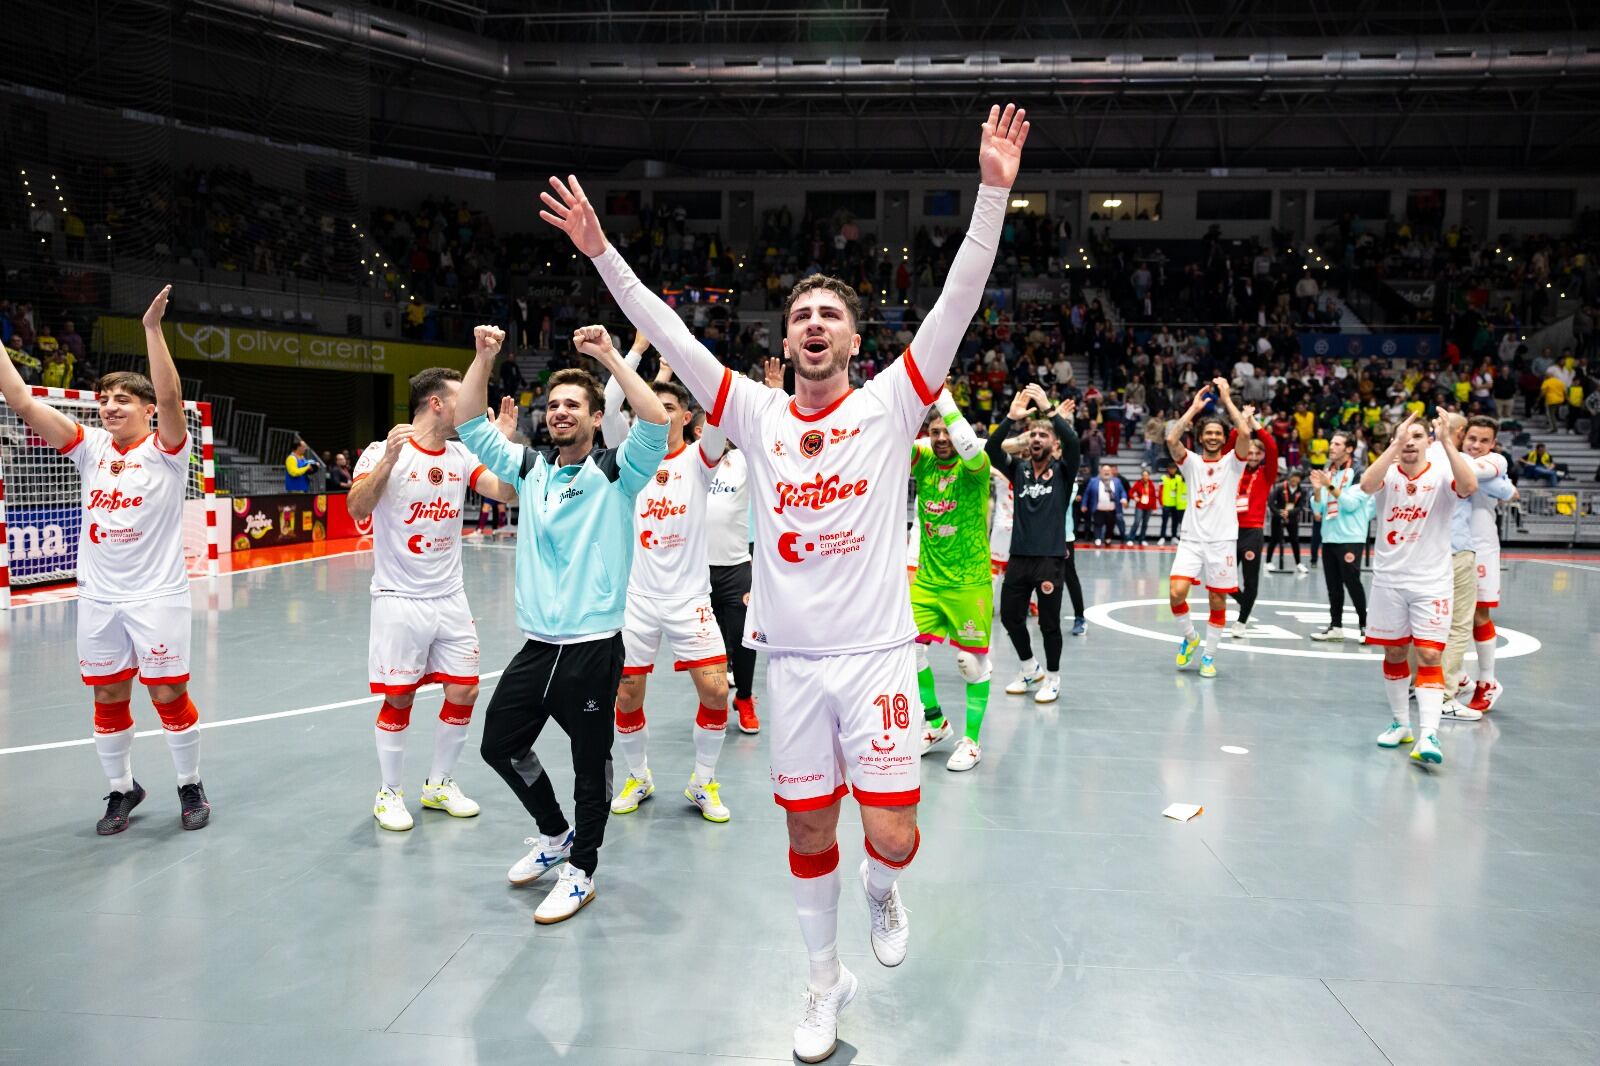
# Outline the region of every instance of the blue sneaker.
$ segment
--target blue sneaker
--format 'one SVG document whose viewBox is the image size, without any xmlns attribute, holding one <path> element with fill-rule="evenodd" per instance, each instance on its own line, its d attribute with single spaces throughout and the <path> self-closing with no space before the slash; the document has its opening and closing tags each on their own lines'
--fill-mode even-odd
<svg viewBox="0 0 1600 1066">
<path fill-rule="evenodd" d="M 1199 673 L 1202 678 L 1214 678 L 1217 674 L 1213 656 L 1209 655 L 1203 655 L 1201 661 Z"/>
<path fill-rule="evenodd" d="M 1086 630 L 1086 619 L 1080 616 L 1075 618 L 1071 631 L 1071 635 L 1076 636 L 1080 636 L 1084 634 Z"/>
<path fill-rule="evenodd" d="M 1198 633 L 1184 639 L 1176 656 L 1177 667 L 1181 669 L 1189 664 L 1193 658 L 1194 654 L 1201 644 L 1201 640 Z"/>
</svg>

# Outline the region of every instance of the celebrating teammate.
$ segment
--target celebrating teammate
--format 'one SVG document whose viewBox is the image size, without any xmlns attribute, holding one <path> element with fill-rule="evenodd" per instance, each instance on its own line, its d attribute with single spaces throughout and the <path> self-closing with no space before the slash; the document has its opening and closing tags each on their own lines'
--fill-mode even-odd
<svg viewBox="0 0 1600 1066">
<path fill-rule="evenodd" d="M 1471 462 L 1457 450 L 1442 413 L 1434 421 L 1435 444 L 1429 446 L 1427 432 L 1412 412 L 1398 428 L 1390 444 L 1360 478 L 1360 489 L 1376 498 L 1378 533 L 1373 559 L 1374 573 L 1365 643 L 1384 646 L 1384 677 L 1393 722 L 1376 740 L 1380 747 L 1393 748 L 1412 741 L 1408 692 L 1411 671 L 1407 660 L 1408 648 L 1415 645 L 1418 659 L 1415 688 L 1421 732 L 1410 755 L 1421 763 L 1440 764 L 1444 760 L 1436 737 L 1445 695 L 1441 659 L 1447 641 L 1452 609 L 1451 515 L 1459 499 L 1469 498 L 1479 487 Z"/>
<path fill-rule="evenodd" d="M 1445 699 L 1443 716 L 1457 721 L 1476 721 L 1495 704 L 1501 688 L 1494 678 L 1494 654 L 1496 639 L 1489 611 L 1498 604 L 1500 583 L 1497 508 L 1499 501 L 1515 498 L 1516 490 L 1508 478 L 1506 458 L 1493 452 L 1498 423 L 1490 417 L 1451 415 L 1451 434 L 1473 467 L 1478 479 L 1478 489 L 1452 515 L 1452 559 L 1460 561 L 1463 546 L 1471 557 L 1466 572 L 1455 575 L 1450 635 L 1441 663 L 1450 696 Z M 1469 640 L 1476 643 L 1479 673 L 1475 686 L 1462 670 Z M 1474 692 L 1465 702 L 1458 702 L 1460 693 L 1471 685 Z"/>
<path fill-rule="evenodd" d="M 451 775 L 465 745 L 478 688 L 479 644 L 465 590 L 461 556 L 463 516 L 468 491 L 505 503 L 514 497 L 510 486 L 486 470 L 454 436 L 461 373 L 447 368 L 430 368 L 409 380 L 412 422 L 395 425 L 384 441 L 375 441 L 364 450 L 355 468 L 346 504 L 354 521 L 372 520 L 374 551 L 368 666 L 371 691 L 385 695 L 374 729 L 382 782 L 373 805 L 373 816 L 384 830 L 405 831 L 414 827 L 401 790 L 406 735 L 417 688 L 436 681 L 443 686 L 443 702 L 435 732 L 431 771 L 424 781 L 421 805 L 461 818 L 478 815 L 480 806 L 464 794 Z M 503 433 L 514 429 L 514 412 L 506 411 L 510 424 L 500 426 Z"/>
<path fill-rule="evenodd" d="M 1001 585 L 1000 617 L 1022 666 L 1018 677 L 1005 687 L 1008 694 L 1022 695 L 1035 685 L 1040 686 L 1033 699 L 1038 703 L 1050 703 L 1058 699 L 1062 638 L 1060 621 L 1067 547 L 1066 525 L 1080 457 L 1078 437 L 1072 427 L 1073 400 L 1056 407 L 1037 384 L 1030 383 L 1015 396 L 1007 413 L 985 445 L 991 464 L 1009 479 L 1013 492 L 1013 524 L 1010 557 Z M 1033 655 L 1028 625 L 1028 603 L 1038 593 L 1039 623 L 1046 658 L 1043 669 Z M 1012 456 L 1005 449 L 1006 440 L 1032 409 L 1038 413 L 1027 429 L 1027 454 Z"/>
<path fill-rule="evenodd" d="M 1226 597 L 1238 591 L 1237 557 L 1239 484 L 1253 439 L 1253 407 L 1242 412 L 1234 405 L 1228 381 L 1220 376 L 1199 390 L 1186 412 L 1167 426 L 1167 450 L 1182 472 L 1188 491 L 1188 514 L 1179 531 L 1178 548 L 1169 579 L 1170 608 L 1180 624 L 1182 642 L 1175 662 L 1180 669 L 1190 662 L 1200 641 L 1189 615 L 1187 597 L 1194 582 L 1203 581 L 1208 592 L 1209 618 L 1200 669 L 1201 677 L 1216 677 L 1214 655 L 1226 622 Z M 1199 454 L 1182 444 L 1182 437 L 1213 395 L 1226 411 L 1234 426 L 1234 449 L 1224 452 L 1229 436 L 1221 419 L 1211 415 L 1200 420 L 1198 432 Z"/>
<path fill-rule="evenodd" d="M 7 403 L 41 439 L 69 459 L 80 474 L 82 515 L 77 574 L 77 648 L 81 677 L 93 690 L 95 747 L 110 786 L 106 811 L 95 827 L 100 836 L 122 833 L 146 793 L 133 776 L 130 754 L 135 729 L 130 707 L 133 677 L 145 685 L 162 725 L 176 773 L 183 829 L 196 831 L 209 823 L 210 809 L 199 774 L 198 712 L 188 694 L 191 611 L 183 545 L 183 504 L 194 442 L 186 429 L 180 380 L 160 326 L 172 288 L 168 285 L 157 294 L 142 318 L 149 362 L 150 378 L 129 371 L 102 376 L 96 387 L 102 427 L 85 426 L 35 397 L 7 356 L 0 356 L 0 389 Z"/>
<path fill-rule="evenodd" d="M 1240 608 L 1230 634 L 1236 639 L 1246 637 L 1249 618 L 1258 595 L 1264 542 L 1263 530 L 1269 497 L 1278 471 L 1278 452 L 1275 440 L 1266 430 L 1258 427 L 1248 445 L 1245 471 L 1241 474 L 1235 508 L 1237 513 L 1238 535 L 1235 557 L 1243 579 L 1242 588 L 1233 595 Z"/>
<path fill-rule="evenodd" d="M 456 413 L 479 412 L 459 423 L 461 442 L 502 482 L 517 487 L 521 510 L 517 529 L 515 606 L 525 643 L 504 670 L 486 712 L 480 753 L 512 789 L 539 826 L 540 835 L 524 841 L 533 847 L 507 874 L 513 885 L 528 885 L 565 860 L 556 885 L 535 911 L 536 923 L 549 924 L 569 918 L 595 898 L 594 876 L 610 805 L 612 718 L 623 661 L 624 596 L 632 560 L 634 499 L 656 473 L 666 452 L 667 414 L 650 386 L 622 361 L 602 326 L 584 326 L 573 332 L 574 345 L 619 376 L 638 422 L 618 449 L 593 450 L 604 407 L 601 384 L 585 370 L 563 369 L 550 376 L 545 422 L 556 449 L 556 462 L 531 448 L 512 445 L 486 418 L 487 383 L 505 333 L 491 326 L 476 328 L 476 355 L 460 386 Z M 571 830 L 533 746 L 546 722 L 552 719 L 569 735 L 573 763 L 576 830 Z"/>
<path fill-rule="evenodd" d="M 1364 554 L 1373 505 L 1372 498 L 1361 491 L 1352 468 L 1352 432 L 1338 429 L 1330 436 L 1327 469 L 1311 471 L 1313 513 L 1322 522 L 1322 566 L 1330 607 L 1330 623 L 1325 629 L 1311 634 L 1311 640 L 1321 642 L 1342 642 L 1345 638 L 1343 623 L 1344 598 L 1347 591 L 1357 615 L 1360 634 L 1363 638 L 1367 621 L 1367 602 L 1361 582 L 1361 559 Z"/>
<path fill-rule="evenodd" d="M 917 850 L 918 733 L 911 714 L 916 691 L 913 619 L 902 569 L 910 448 L 982 297 L 1028 128 L 1022 110 L 991 108 L 979 147 L 982 178 L 971 225 L 950 268 L 945 290 L 921 323 L 907 351 L 858 390 L 850 388 L 848 365 L 859 349 L 860 300 L 849 284 L 817 274 L 804 279 L 791 291 L 784 313 L 786 355 L 794 362 L 797 392 L 793 399 L 726 370 L 695 338 L 676 313 L 641 283 L 606 240 L 597 215 L 576 179 L 552 180 L 541 217 L 562 229 L 592 261 L 631 323 L 657 341 L 714 425 L 724 425 L 749 462 L 756 520 L 753 590 L 746 640 L 768 652 L 768 724 L 776 799 L 787 811 L 792 882 L 810 962 L 806 1012 L 794 1035 L 796 1057 L 811 1063 L 829 1057 L 837 1044 L 837 1016 L 856 994 L 858 980 L 841 966 L 836 945 L 839 890 L 837 828 L 841 799 L 852 787 L 860 805 L 868 856 L 860 871 L 871 914 L 873 952 L 887 966 L 903 962 L 910 925 L 895 882 Z"/>
<path fill-rule="evenodd" d="M 991 462 L 979 439 L 946 390 L 941 390 L 928 425 L 928 440 L 913 444 L 912 476 L 916 486 L 916 520 L 920 544 L 917 570 L 911 586 L 912 613 L 917 630 L 918 682 L 925 722 L 920 753 L 924 754 L 954 732 L 940 708 L 932 669 L 927 660 L 927 644 L 948 641 L 957 651 L 957 668 L 966 684 L 965 729 L 947 762 L 947 770 L 971 770 L 981 759 L 980 732 L 988 701 L 992 668 L 988 651 L 993 612 L 988 523 Z"/>
<path fill-rule="evenodd" d="M 693 414 L 687 389 L 671 380 L 671 368 L 664 359 L 652 388 L 668 416 L 668 451 L 634 510 L 634 544 L 623 631 L 625 659 L 615 710 L 618 743 L 628 768 L 628 777 L 610 805 L 612 814 L 631 814 L 656 791 L 647 760 L 648 729 L 644 710 L 647 682 L 663 635 L 675 656 L 675 670 L 689 672 L 699 700 L 692 733 L 696 760 L 684 795 L 710 822 L 727 822 L 731 814 L 722 802 L 715 770 L 726 732 L 728 692 L 725 645 L 712 613 L 706 543 L 706 500 L 715 469 L 721 460 L 725 436 L 719 428 L 709 425 L 699 441 L 689 445 L 684 438 Z M 616 446 L 627 436 L 626 424 L 616 424 L 622 388 L 615 376 L 606 388 L 606 440 Z M 628 359 L 638 362 L 639 340 Z"/>
</svg>

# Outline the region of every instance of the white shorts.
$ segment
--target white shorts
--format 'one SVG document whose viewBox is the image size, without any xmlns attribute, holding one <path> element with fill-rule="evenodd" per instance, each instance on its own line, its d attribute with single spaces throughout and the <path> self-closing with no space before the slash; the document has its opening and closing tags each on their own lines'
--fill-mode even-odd
<svg viewBox="0 0 1600 1066">
<path fill-rule="evenodd" d="M 422 685 L 435 682 L 464 685 L 478 684 L 480 660 L 478 637 L 464 590 L 447 597 L 425 600 L 393 595 L 373 595 L 369 641 L 369 680 L 372 693 L 401 694 L 412 692 Z"/>
<path fill-rule="evenodd" d="M 625 677 L 651 673 L 663 635 L 675 659 L 674 669 L 680 671 L 727 662 L 726 649 L 707 594 L 697 594 L 689 597 L 671 599 L 629 595 L 626 600 L 623 636 Z"/>
<path fill-rule="evenodd" d="M 1480 608 L 1499 607 L 1501 581 L 1500 562 L 1500 549 L 1476 553 L 1476 606 Z"/>
<path fill-rule="evenodd" d="M 181 592 L 149 600 L 109 603 L 79 597 L 77 601 L 77 644 L 80 672 L 86 685 L 115 684 L 137 676 L 144 685 L 187 683 L 190 677 L 191 609 L 189 593 Z"/>
<path fill-rule="evenodd" d="M 920 800 L 920 735 L 922 715 L 918 694 L 914 642 L 890 649 L 820 657 L 774 653 L 767 660 L 766 728 L 770 734 L 771 775 L 776 803 L 790 811 L 823 809 L 853 790 L 859 804 L 875 806 L 915 805 Z"/>
<path fill-rule="evenodd" d="M 1187 579 L 1192 582 L 1203 583 L 1208 592 L 1234 593 L 1239 591 L 1238 580 L 1237 541 L 1197 542 L 1180 538 L 1170 576 Z"/>
<path fill-rule="evenodd" d="M 1388 646 L 1406 646 L 1411 644 L 1443 650 L 1447 645 L 1452 618 L 1452 587 L 1448 584 L 1427 590 L 1397 588 L 1375 584 L 1369 592 L 1365 644 Z"/>
</svg>

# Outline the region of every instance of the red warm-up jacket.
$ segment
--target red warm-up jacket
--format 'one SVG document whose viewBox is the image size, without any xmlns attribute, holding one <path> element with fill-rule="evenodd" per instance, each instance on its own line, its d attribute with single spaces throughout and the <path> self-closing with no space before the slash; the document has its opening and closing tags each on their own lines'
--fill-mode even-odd
<svg viewBox="0 0 1600 1066">
<path fill-rule="evenodd" d="M 1246 469 L 1241 475 L 1238 493 L 1238 524 L 1241 529 L 1263 529 L 1270 490 L 1277 478 L 1278 466 L 1278 449 L 1273 437 L 1264 429 L 1256 429 L 1255 438 L 1261 442 L 1265 453 L 1261 465 L 1255 470 Z M 1230 431 L 1223 453 L 1236 448 L 1237 431 Z"/>
</svg>

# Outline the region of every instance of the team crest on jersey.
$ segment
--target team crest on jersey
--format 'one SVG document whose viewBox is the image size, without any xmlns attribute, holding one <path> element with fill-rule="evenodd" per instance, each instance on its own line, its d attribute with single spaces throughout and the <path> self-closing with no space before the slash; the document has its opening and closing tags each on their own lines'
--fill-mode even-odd
<svg viewBox="0 0 1600 1066">
<path fill-rule="evenodd" d="M 116 476 L 121 474 L 125 468 L 126 464 L 123 460 L 116 460 L 111 462 L 109 469 L 112 475 Z"/>
<path fill-rule="evenodd" d="M 666 485 L 669 479 L 669 472 L 664 468 L 658 470 L 655 474 L 654 478 L 657 484 L 662 486 Z"/>
<path fill-rule="evenodd" d="M 443 472 L 441 468 L 433 467 L 428 471 L 428 481 L 434 485 L 440 485 L 443 481 Z"/>
<path fill-rule="evenodd" d="M 807 432 L 801 436 L 799 443 L 800 451 L 805 458 L 814 458 L 822 451 L 825 441 L 823 434 L 818 429 Z"/>
<path fill-rule="evenodd" d="M 1413 482 L 1408 481 L 1405 486 L 1407 495 L 1414 495 L 1418 492 L 1417 485 Z"/>
</svg>

